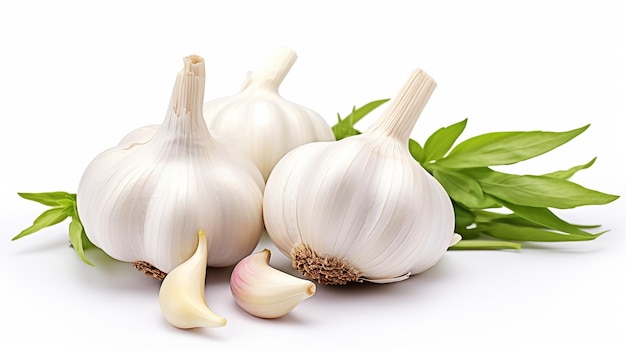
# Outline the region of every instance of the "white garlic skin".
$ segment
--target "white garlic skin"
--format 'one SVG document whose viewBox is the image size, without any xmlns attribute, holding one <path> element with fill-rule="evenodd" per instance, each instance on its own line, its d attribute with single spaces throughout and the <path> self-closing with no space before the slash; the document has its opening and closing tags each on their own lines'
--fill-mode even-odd
<svg viewBox="0 0 626 351">
<path fill-rule="evenodd" d="M 320 142 L 304 145 L 291 151 L 277 164 L 267 182 L 264 198 L 264 214 L 266 229 L 272 241 L 283 254 L 294 259 L 294 247 L 304 244 L 320 258 L 332 258 L 350 265 L 359 277 L 346 278 L 350 281 L 364 280 L 382 283 L 399 281 L 426 270 L 439 261 L 449 246 L 460 238 L 454 232 L 454 212 L 450 198 L 440 184 L 412 158 L 408 149 L 408 137 L 414 121 L 402 121 L 402 114 L 419 114 L 426 101 L 420 101 L 417 107 L 401 108 L 402 113 L 389 112 L 397 121 L 390 123 L 380 121 L 362 134 L 333 142 Z M 427 89 L 427 99 L 434 88 L 434 82 L 420 70 L 413 75 L 412 89 Z M 323 282 L 327 284 L 343 284 L 347 282 Z M 405 95 L 400 101 L 407 104 Z"/>
<path fill-rule="evenodd" d="M 166 273 L 189 258 L 197 245 L 197 228 L 204 228 L 209 246 L 208 265 L 218 267 L 233 265 L 253 250 L 263 232 L 262 203 L 264 181 L 255 164 L 213 138 L 207 128 L 202 115 L 202 103 L 204 91 L 204 60 L 196 56 L 185 57 L 185 67 L 177 76 L 169 108 L 162 124 L 157 127 L 150 127 L 132 132 L 116 146 L 100 154 L 89 164 L 82 177 L 77 192 L 78 211 L 89 239 L 113 258 L 126 262 L 145 261 Z"/>
<path fill-rule="evenodd" d="M 296 277 L 270 266 L 271 253 L 268 249 L 254 253 L 243 259 L 235 266 L 231 274 L 230 285 L 231 291 L 236 303 L 249 314 L 261 318 L 279 318 L 285 316 L 302 302 L 315 294 L 316 288 L 315 284 L 311 281 Z"/>
<path fill-rule="evenodd" d="M 158 129 L 159 125 L 150 125 L 138 128 L 132 131 L 125 136 L 120 141 L 117 146 L 119 148 L 125 149 L 133 146 L 137 144 L 142 144 L 146 142 L 152 138 L 156 133 Z"/>
<path fill-rule="evenodd" d="M 172 326 L 183 329 L 203 327 L 221 327 L 226 325 L 226 319 L 213 312 L 207 305 L 205 295 L 205 288 L 207 253 L 207 245 L 206 236 L 203 230 L 198 230 L 198 246 L 190 258 L 173 269 L 164 279 L 159 290 L 159 303 L 163 316 Z"/>
<path fill-rule="evenodd" d="M 283 98 L 279 93 L 279 86 L 297 58 L 295 51 L 285 47 L 279 47 L 262 67 L 250 74 L 238 93 L 207 102 L 204 106 L 204 116 L 210 130 L 218 135 L 253 161 L 257 166 L 266 180 L 274 166 L 288 151 L 296 147 L 310 142 L 335 140 L 332 130 L 323 117 L 311 109 Z"/>
</svg>

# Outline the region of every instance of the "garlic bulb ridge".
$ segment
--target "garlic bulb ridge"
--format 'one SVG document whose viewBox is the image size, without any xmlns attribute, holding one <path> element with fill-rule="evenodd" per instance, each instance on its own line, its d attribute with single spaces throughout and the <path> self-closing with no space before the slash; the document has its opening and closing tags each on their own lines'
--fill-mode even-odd
<svg viewBox="0 0 626 351">
<path fill-rule="evenodd" d="M 300 145 L 315 141 L 327 141 L 334 140 L 334 135 L 329 125 L 318 113 L 304 106 L 284 99 L 277 90 L 297 58 L 295 51 L 285 47 L 278 47 L 268 61 L 256 71 L 249 74 L 240 91 L 233 95 L 212 100 L 204 104 L 204 116 L 211 131 L 220 135 L 228 142 L 252 160 L 257 166 L 266 180 L 274 166 L 288 151 Z"/>
<path fill-rule="evenodd" d="M 204 228 L 209 245 L 208 266 L 226 266 L 234 264 L 253 250 L 263 232 L 262 203 L 264 181 L 259 171 L 251 161 L 216 140 L 208 130 L 202 114 L 205 77 L 204 59 L 192 54 L 184 58 L 184 66 L 177 76 L 166 116 L 161 125 L 133 131 L 116 146 L 100 154 L 89 164 L 80 181 L 77 193 L 77 207 L 87 235 L 92 242 L 114 258 L 126 262 L 145 261 L 164 272 L 168 272 L 189 258 L 197 246 L 197 228 Z"/>
<path fill-rule="evenodd" d="M 362 134 L 338 141 L 312 143 L 295 148 L 278 163 L 267 181 L 264 199 L 264 215 L 267 232 L 278 249 L 293 260 L 293 265 L 303 274 L 323 284 L 342 284 L 364 280 L 380 283 L 400 281 L 426 270 L 438 261 L 450 245 L 454 244 L 459 238 L 454 232 L 454 214 L 451 201 L 442 186 L 411 157 L 408 148 L 408 140 L 412 129 L 437 84 L 422 70 L 416 70 L 387 109 L 375 123 Z"/>
</svg>

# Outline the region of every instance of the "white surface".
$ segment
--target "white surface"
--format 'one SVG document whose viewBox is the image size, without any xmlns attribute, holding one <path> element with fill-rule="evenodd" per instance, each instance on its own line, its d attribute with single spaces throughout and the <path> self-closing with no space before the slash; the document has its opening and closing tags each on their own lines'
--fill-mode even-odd
<svg viewBox="0 0 626 351">
<path fill-rule="evenodd" d="M 210 307 L 229 321 L 222 329 L 185 331 L 170 327 L 159 314 L 158 284 L 134 271 L 128 264 L 109 262 L 91 252 L 96 269 L 82 264 L 67 245 L 67 222 L 15 242 L 8 241 L 35 218 L 45 207 L 20 199 L 15 192 L 74 191 L 86 163 L 133 128 L 161 121 L 183 56 L 194 53 L 207 59 L 207 99 L 236 92 L 247 71 L 255 69 L 278 44 L 292 47 L 300 56 L 281 88 L 283 96 L 317 110 L 332 123 L 338 111 L 345 116 L 353 106 L 394 95 L 413 68 L 424 68 L 439 84 L 412 135 L 420 142 L 437 128 L 470 118 L 463 138 L 489 131 L 516 130 L 568 130 L 590 123 L 592 128 L 570 143 L 538 159 L 508 168 L 512 172 L 542 173 L 583 163 L 598 155 L 596 164 L 573 179 L 584 186 L 614 194 L 624 195 L 624 119 L 626 90 L 626 13 L 621 1 L 573 1 L 473 2 L 303 1 L 236 1 L 118 2 L 2 1 L 0 159 L 0 345 L 21 349 L 31 344 L 60 345 L 67 349 L 129 349 L 128 345 L 212 349 L 254 345 L 277 349 L 340 349 L 376 346 L 429 350 L 457 347 L 491 349 L 574 349 L 619 350 L 626 346 L 623 336 L 626 320 L 624 198 L 605 206 L 580 208 L 562 213 L 571 222 L 602 225 L 611 231 L 593 242 L 530 245 L 519 252 L 450 252 L 432 269 L 405 282 L 382 286 L 318 287 L 317 294 L 281 320 L 260 320 L 245 314 L 234 304 L 228 288 L 229 269 L 210 270 L 206 291 Z M 272 264 L 288 271 L 289 263 L 273 249 Z M 378 112 L 360 124 L 364 129 Z"/>
</svg>

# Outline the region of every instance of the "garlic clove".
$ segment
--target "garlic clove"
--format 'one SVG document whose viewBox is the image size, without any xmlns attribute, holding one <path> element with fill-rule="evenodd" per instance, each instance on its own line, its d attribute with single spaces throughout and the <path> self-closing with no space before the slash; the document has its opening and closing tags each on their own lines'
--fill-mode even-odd
<svg viewBox="0 0 626 351">
<path fill-rule="evenodd" d="M 230 283 L 231 291 L 236 302 L 242 309 L 254 316 L 262 318 L 278 318 L 287 314 L 303 301 L 315 294 L 316 286 L 313 282 L 290 275 L 274 268 L 269 265 L 271 253 L 268 248 L 244 258 L 236 265 L 231 275 Z"/>
<path fill-rule="evenodd" d="M 169 323 L 175 327 L 185 329 L 200 327 L 221 327 L 226 325 L 226 319 L 214 313 L 207 305 L 204 291 L 206 274 L 207 250 L 206 233 L 201 229 L 198 233 L 198 244 L 196 250 L 190 258 L 175 268 L 166 276 L 161 285 L 159 295 L 159 301 L 162 314 Z"/>
</svg>

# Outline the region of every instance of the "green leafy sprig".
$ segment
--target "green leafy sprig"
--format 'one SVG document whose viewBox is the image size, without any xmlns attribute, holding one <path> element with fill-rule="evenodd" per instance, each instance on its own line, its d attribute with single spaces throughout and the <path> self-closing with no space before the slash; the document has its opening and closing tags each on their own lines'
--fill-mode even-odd
<svg viewBox="0 0 626 351">
<path fill-rule="evenodd" d="M 455 212 L 455 230 L 464 239 L 450 249 L 521 249 L 521 242 L 545 242 L 593 240 L 605 232 L 591 233 L 587 229 L 600 227 L 596 225 L 583 226 L 569 223 L 557 216 L 551 209 L 569 209 L 580 206 L 608 204 L 619 197 L 586 188 L 569 180 L 576 172 L 593 166 L 595 158 L 584 164 L 542 175 L 518 175 L 495 171 L 490 167 L 514 164 L 546 153 L 566 143 L 585 131 L 590 125 L 564 132 L 529 131 L 496 132 L 479 135 L 455 144 L 467 125 L 467 118 L 452 125 L 438 129 L 422 145 L 413 139 L 409 139 L 409 150 L 414 159 L 439 181 L 451 198 Z M 361 133 L 353 127 L 361 118 L 388 100 L 376 100 L 354 110 L 345 118 L 338 117 L 338 122 L 333 128 L 337 140 Z"/>
<path fill-rule="evenodd" d="M 72 218 L 69 225 L 69 237 L 71 245 L 82 260 L 87 264 L 93 266 L 95 265 L 85 256 L 84 250 L 93 246 L 87 237 L 79 217 L 76 202 L 76 194 L 59 191 L 55 192 L 35 193 L 17 193 L 21 197 L 51 207 L 36 218 L 31 226 L 23 230 L 19 234 L 12 238 L 13 241 L 34 233 L 42 229 L 63 222 L 68 218 Z"/>
</svg>

